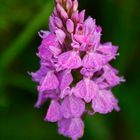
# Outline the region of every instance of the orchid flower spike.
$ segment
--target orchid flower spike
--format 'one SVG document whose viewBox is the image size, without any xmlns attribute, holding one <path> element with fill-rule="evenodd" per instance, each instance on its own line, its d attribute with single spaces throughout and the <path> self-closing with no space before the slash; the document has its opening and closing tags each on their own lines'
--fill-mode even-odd
<svg viewBox="0 0 140 140">
<path fill-rule="evenodd" d="M 40 61 L 40 69 L 36 72 L 32 72 L 31 74 L 33 81 L 38 82 L 38 86 L 37 88 L 39 93 L 37 101 L 35 105 L 38 108 L 49 99 L 51 102 L 44 119 L 45 121 L 54 122 L 58 123 L 58 132 L 62 135 L 70 138 L 73 140 L 77 140 L 83 136 L 84 132 L 84 122 L 82 119 L 84 114 L 95 115 L 96 113 L 105 114 L 112 112 L 114 110 L 119 111 L 118 100 L 116 99 L 111 91 L 112 88 L 125 80 L 123 78 L 118 76 L 118 71 L 109 64 L 111 60 L 115 59 L 117 55 L 118 47 L 114 45 L 110 42 L 105 43 L 101 43 L 101 27 L 96 25 L 96 21 L 91 17 L 85 18 L 85 10 L 78 12 L 78 0 L 55 0 L 56 5 L 54 9 L 53 13 L 50 17 L 49 27 L 50 31 L 40 30 L 39 35 L 42 40 L 38 48 L 37 56 L 39 57 Z M 86 108 L 87 104 L 91 105 L 91 109 Z"/>
</svg>

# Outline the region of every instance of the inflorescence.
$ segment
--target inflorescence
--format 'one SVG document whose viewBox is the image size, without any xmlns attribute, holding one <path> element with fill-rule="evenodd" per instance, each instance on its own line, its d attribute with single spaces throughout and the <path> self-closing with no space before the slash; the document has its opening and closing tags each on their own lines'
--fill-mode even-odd
<svg viewBox="0 0 140 140">
<path fill-rule="evenodd" d="M 109 64 L 110 61 L 116 58 L 118 47 L 111 44 L 111 42 L 101 43 L 101 27 L 96 25 L 96 22 L 93 18 L 89 17 L 85 20 L 85 10 L 78 12 L 78 0 L 55 0 L 56 5 L 52 15 L 50 19 L 49 25 L 50 31 L 45 31 L 43 30 L 39 32 L 39 36 L 43 39 L 38 49 L 37 55 L 40 59 L 40 69 L 36 72 L 31 74 L 34 81 L 38 82 L 38 87 L 37 87 L 39 94 L 38 99 L 35 105 L 38 108 L 50 98 L 51 102 L 45 117 L 45 121 L 53 122 L 57 122 L 58 126 L 58 132 L 63 135 L 72 139 L 72 140 L 76 140 L 83 136 L 84 128 L 84 123 L 82 119 L 83 114 L 87 113 L 90 115 L 94 115 L 95 113 L 106 114 L 113 110 L 119 111 L 118 100 L 114 96 L 111 91 L 112 88 L 117 85 L 124 80 L 123 78 L 118 76 L 118 71 Z M 86 108 L 87 104 L 91 104 L 91 109 Z"/>
</svg>

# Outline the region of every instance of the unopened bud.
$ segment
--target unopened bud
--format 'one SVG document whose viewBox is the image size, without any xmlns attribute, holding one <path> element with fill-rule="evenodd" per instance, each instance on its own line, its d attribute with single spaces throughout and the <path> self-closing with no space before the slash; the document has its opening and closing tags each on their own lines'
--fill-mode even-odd
<svg viewBox="0 0 140 140">
<path fill-rule="evenodd" d="M 70 34 L 71 33 L 74 31 L 74 24 L 72 20 L 70 19 L 68 19 L 66 23 L 67 30 Z"/>
<path fill-rule="evenodd" d="M 75 11 L 72 16 L 72 20 L 74 21 L 78 21 L 78 11 Z"/>
<path fill-rule="evenodd" d="M 56 28 L 54 21 L 54 19 L 51 15 L 50 18 L 49 27 L 52 33 L 53 32 L 54 32 Z"/>
<path fill-rule="evenodd" d="M 56 23 L 57 27 L 62 28 L 63 24 L 61 19 L 57 17 L 55 17 L 55 25 Z"/>
<path fill-rule="evenodd" d="M 80 23 L 84 22 L 85 14 L 85 10 L 82 10 L 79 14 L 79 21 Z"/>
<path fill-rule="evenodd" d="M 68 10 L 69 12 L 72 7 L 72 1 L 71 0 L 67 0 L 66 5 L 67 12 Z"/>
<path fill-rule="evenodd" d="M 61 6 L 58 2 L 56 7 L 61 16 L 65 19 L 68 19 L 68 14 L 67 13 L 62 6 Z"/>
<path fill-rule="evenodd" d="M 73 11 L 75 12 L 78 8 L 78 2 L 79 1 L 75 0 L 73 2 Z"/>
</svg>

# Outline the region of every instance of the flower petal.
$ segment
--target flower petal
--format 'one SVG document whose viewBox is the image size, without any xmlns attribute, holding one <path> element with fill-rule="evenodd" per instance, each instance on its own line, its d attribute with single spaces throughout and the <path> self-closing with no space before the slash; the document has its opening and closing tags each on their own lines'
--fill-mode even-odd
<svg viewBox="0 0 140 140">
<path fill-rule="evenodd" d="M 72 82 L 73 80 L 73 78 L 70 70 L 63 70 L 65 71 L 61 71 L 58 75 L 58 78 L 60 82 L 59 88 L 62 90 L 69 86 Z"/>
<path fill-rule="evenodd" d="M 60 28 L 64 27 L 63 26 L 62 20 L 58 17 L 53 18 L 55 19 L 55 24 Z"/>
<path fill-rule="evenodd" d="M 80 119 L 82 118 L 74 118 L 70 119 L 62 119 L 62 120 L 58 122 L 58 128 L 59 126 L 58 132 L 63 135 L 69 137 L 73 139 L 71 140 L 76 140 L 82 137 L 84 132 L 84 124 L 82 120 Z"/>
<path fill-rule="evenodd" d="M 58 101 L 54 100 L 52 100 L 46 115 L 45 118 L 46 121 L 55 122 L 56 122 L 62 118 L 62 116 L 60 110 L 60 103 L 59 105 Z"/>
<path fill-rule="evenodd" d="M 84 24 L 86 28 L 85 35 L 93 34 L 95 30 L 96 26 L 96 22 L 93 18 L 89 17 L 85 20 Z"/>
<path fill-rule="evenodd" d="M 79 117 L 82 115 L 85 110 L 85 105 L 83 101 L 79 98 L 76 97 L 72 95 L 70 96 L 65 97 L 65 98 L 62 103 L 61 107 L 61 111 L 64 117 L 64 118 Z"/>
<path fill-rule="evenodd" d="M 81 98 L 85 100 L 85 102 L 89 103 L 94 97 L 98 92 L 98 87 L 93 81 L 88 78 L 84 78 L 86 79 L 82 80 L 78 83 L 77 84 L 75 88 L 74 87 L 74 91 L 73 91 L 75 96 Z"/>
<path fill-rule="evenodd" d="M 48 68 L 42 65 L 41 66 L 39 70 L 35 72 L 31 72 L 30 75 L 31 73 L 32 79 L 33 81 L 40 82 L 47 73 L 49 70 Z"/>
<path fill-rule="evenodd" d="M 57 29 L 56 31 L 55 29 L 56 36 L 60 44 L 64 44 L 63 43 L 65 39 L 66 35 L 63 30 L 59 29 Z"/>
<path fill-rule="evenodd" d="M 49 71 L 42 81 L 41 82 L 40 86 L 39 87 L 39 91 L 52 90 L 57 88 L 59 84 L 59 82 L 55 74 L 53 73 L 55 72 Z"/>
<path fill-rule="evenodd" d="M 103 71 L 104 71 L 102 75 L 94 81 L 102 88 L 104 87 L 105 88 L 109 87 L 113 87 L 119 84 L 121 83 L 119 82 L 124 82 L 125 80 L 121 77 L 117 76 L 118 72 L 118 71 L 109 65 L 104 65 L 103 67 Z"/>
<path fill-rule="evenodd" d="M 118 46 L 113 46 L 111 42 L 107 42 L 109 43 L 100 44 L 99 48 L 97 50 L 102 53 L 106 55 L 111 55 L 112 57 L 116 57 L 115 56 L 118 50 Z"/>
<path fill-rule="evenodd" d="M 62 54 L 58 57 L 58 63 L 63 69 L 67 68 L 65 69 L 76 69 L 80 67 L 81 65 L 81 59 L 78 53 L 74 51 L 70 51 L 66 52 Z"/>
<path fill-rule="evenodd" d="M 51 59 L 53 55 L 54 56 L 55 56 L 61 53 L 61 49 L 59 45 L 58 41 L 55 34 L 51 33 L 47 34 L 49 33 L 45 33 L 48 35 L 41 35 L 44 37 L 42 37 L 43 39 L 40 46 L 39 47 L 38 56 L 42 59 L 46 59 L 44 60 L 48 59 Z"/>
<path fill-rule="evenodd" d="M 50 90 L 52 91 L 39 92 L 37 101 L 35 105 L 36 108 L 41 108 L 39 107 L 47 101 L 47 99 L 51 98 L 52 99 L 56 99 L 58 95 L 57 96 L 57 91 L 55 90 Z"/>
<path fill-rule="evenodd" d="M 90 68 L 82 68 L 80 71 L 81 74 L 86 77 L 92 77 L 95 71 L 94 69 Z"/>
<path fill-rule="evenodd" d="M 70 34 L 71 33 L 74 31 L 74 24 L 72 20 L 70 19 L 68 19 L 66 23 L 67 30 Z"/>
<path fill-rule="evenodd" d="M 108 63 L 109 60 L 107 59 L 109 58 L 101 54 L 99 54 L 95 52 L 96 53 L 91 52 L 91 53 L 86 54 L 83 59 L 82 64 L 83 62 L 83 67 L 88 68 L 93 68 L 97 70 L 101 69 L 102 66 Z"/>
<path fill-rule="evenodd" d="M 117 105 L 118 101 L 113 95 L 110 90 L 100 90 L 98 95 L 95 96 L 92 101 L 92 107 L 95 113 L 96 112 L 103 114 L 108 114 L 106 113 L 112 112 L 113 108 L 114 109 L 117 111 L 119 111 L 119 106 Z"/>
</svg>

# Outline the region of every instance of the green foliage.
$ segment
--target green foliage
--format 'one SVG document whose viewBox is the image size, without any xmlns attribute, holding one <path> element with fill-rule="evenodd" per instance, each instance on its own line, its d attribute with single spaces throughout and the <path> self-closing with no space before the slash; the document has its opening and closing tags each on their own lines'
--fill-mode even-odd
<svg viewBox="0 0 140 140">
<path fill-rule="evenodd" d="M 40 40 L 36 33 L 41 29 L 48 29 L 48 21 L 54 6 L 53 0 L 1 0 L 0 3 L 0 140 L 10 140 L 11 138 L 14 140 L 45 140 L 43 139 L 54 140 L 58 139 L 62 140 L 67 138 L 58 135 L 56 126 L 54 124 L 46 123 L 42 119 L 46 110 L 48 103 L 40 110 L 37 110 L 33 107 L 37 96 L 36 92 L 35 85 L 31 80 L 29 75 L 28 77 L 27 71 L 31 71 L 37 69 L 38 65 L 38 61 L 35 55 L 36 50 Z M 126 81 L 127 82 L 114 89 L 114 93 L 119 99 L 121 108 L 121 112 L 118 113 L 114 112 L 108 115 L 103 116 L 101 115 L 96 115 L 92 117 L 88 116 L 85 116 L 85 134 L 83 140 L 91 139 L 102 140 L 140 140 L 140 101 L 139 103 L 140 95 L 139 93 L 140 89 L 140 67 L 139 63 L 140 59 L 140 43 L 139 39 L 140 29 L 140 7 L 139 9 L 140 2 L 137 0 L 123 0 L 125 1 L 117 0 L 109 0 L 97 1 L 93 0 L 83 1 L 79 1 L 81 9 L 85 8 L 90 15 L 97 19 L 97 23 L 103 27 L 103 41 L 113 41 L 113 44 L 120 45 L 119 55 L 117 60 L 112 64 L 120 70 L 120 74 L 125 76 Z"/>
</svg>

